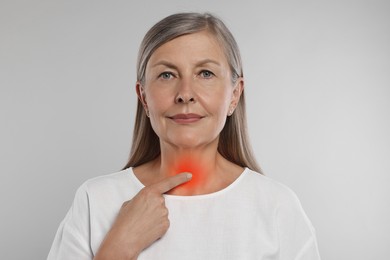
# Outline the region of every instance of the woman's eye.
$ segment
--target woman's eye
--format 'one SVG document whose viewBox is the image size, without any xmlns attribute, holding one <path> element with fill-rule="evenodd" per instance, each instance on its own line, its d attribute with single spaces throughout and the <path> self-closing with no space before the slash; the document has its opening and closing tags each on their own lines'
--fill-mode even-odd
<svg viewBox="0 0 390 260">
<path fill-rule="evenodd" d="M 172 76 L 173 78 L 173 74 L 170 72 L 164 72 L 160 74 L 159 77 L 160 78 L 166 80 L 171 79 Z"/>
<path fill-rule="evenodd" d="M 200 72 L 200 75 L 204 78 L 210 78 L 214 76 L 214 75 L 211 71 L 205 70 L 204 70 Z"/>
</svg>

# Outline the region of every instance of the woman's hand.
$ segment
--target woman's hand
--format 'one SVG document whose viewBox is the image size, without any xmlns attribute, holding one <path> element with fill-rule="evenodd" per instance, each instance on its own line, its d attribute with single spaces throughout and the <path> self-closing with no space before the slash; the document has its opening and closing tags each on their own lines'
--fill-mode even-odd
<svg viewBox="0 0 390 260">
<path fill-rule="evenodd" d="M 111 259 L 137 259 L 139 253 L 165 234 L 169 227 L 168 211 L 165 205 L 165 201 L 163 194 L 176 187 L 190 180 L 192 175 L 188 173 L 182 173 L 171 177 L 167 178 L 159 182 L 144 188 L 134 197 L 130 200 L 123 203 L 119 213 L 111 229 L 107 234 L 100 247 L 97 254 L 94 259 L 96 260 Z"/>
</svg>

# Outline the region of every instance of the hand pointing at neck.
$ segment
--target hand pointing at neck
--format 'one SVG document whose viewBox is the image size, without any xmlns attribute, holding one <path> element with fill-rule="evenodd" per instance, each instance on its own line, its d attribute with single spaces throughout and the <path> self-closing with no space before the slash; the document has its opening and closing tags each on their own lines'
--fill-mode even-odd
<svg viewBox="0 0 390 260">
<path fill-rule="evenodd" d="M 178 186 L 191 180 L 192 176 L 190 173 L 182 173 L 168 178 L 144 188 L 134 197 L 128 201 L 124 202 L 111 229 L 107 234 L 100 247 L 97 254 L 94 259 L 96 260 L 111 259 L 136 259 L 141 252 L 165 234 L 169 227 L 168 210 L 165 205 L 165 201 L 163 194 Z"/>
</svg>

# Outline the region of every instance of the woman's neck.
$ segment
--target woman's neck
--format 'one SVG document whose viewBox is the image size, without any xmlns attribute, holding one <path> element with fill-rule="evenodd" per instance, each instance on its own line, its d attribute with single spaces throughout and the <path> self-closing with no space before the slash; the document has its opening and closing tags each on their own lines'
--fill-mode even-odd
<svg viewBox="0 0 390 260">
<path fill-rule="evenodd" d="M 160 144 L 161 149 L 161 153 L 159 157 L 152 161 L 143 165 L 137 167 L 133 170 L 135 174 L 142 183 L 147 186 L 162 180 L 163 179 L 177 174 L 183 172 L 188 172 L 192 174 L 192 180 L 171 190 L 166 194 L 179 195 L 185 195 L 183 196 L 206 194 L 218 191 L 230 185 L 242 172 L 243 168 L 225 159 L 217 150 L 217 142 L 214 146 L 210 145 L 206 147 L 194 148 L 181 148 L 165 144 Z"/>
<path fill-rule="evenodd" d="M 168 194 L 181 195 L 194 195 L 211 193 L 217 191 L 226 187 L 240 175 L 232 176 L 232 172 L 238 173 L 242 172 L 242 167 L 237 170 L 237 166 L 228 161 L 217 152 L 218 143 L 216 142 L 204 147 L 196 148 L 180 148 L 168 145 L 161 144 L 161 154 L 159 167 L 159 171 L 162 176 L 168 177 L 183 172 L 188 172 L 192 174 L 192 178 L 190 182 L 184 184 L 168 192 Z"/>
<path fill-rule="evenodd" d="M 192 178 L 191 181 L 181 186 L 174 189 L 170 192 L 171 194 L 190 195 L 202 193 L 205 193 L 208 188 L 209 184 L 215 182 L 216 177 L 218 172 L 221 159 L 216 147 L 188 148 L 180 148 L 167 145 L 161 145 L 161 152 L 159 170 L 161 175 L 166 176 L 172 176 L 182 172 L 188 172 L 192 174 Z"/>
</svg>

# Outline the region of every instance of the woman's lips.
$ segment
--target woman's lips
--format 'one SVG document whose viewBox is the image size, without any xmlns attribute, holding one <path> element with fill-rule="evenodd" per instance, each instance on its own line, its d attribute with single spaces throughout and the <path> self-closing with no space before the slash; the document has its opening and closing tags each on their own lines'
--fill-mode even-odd
<svg viewBox="0 0 390 260">
<path fill-rule="evenodd" d="M 197 114 L 190 113 L 188 114 L 177 114 L 168 118 L 172 119 L 175 122 L 181 124 L 193 123 L 198 121 L 203 118 L 203 117 Z"/>
</svg>

